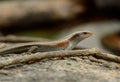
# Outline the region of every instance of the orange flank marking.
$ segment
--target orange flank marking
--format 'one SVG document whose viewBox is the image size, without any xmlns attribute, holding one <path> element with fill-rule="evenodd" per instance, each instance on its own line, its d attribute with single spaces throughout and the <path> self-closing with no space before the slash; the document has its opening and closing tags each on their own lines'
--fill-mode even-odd
<svg viewBox="0 0 120 82">
<path fill-rule="evenodd" d="M 68 41 L 66 41 L 56 44 L 56 46 L 61 47 L 63 46 L 67 46 L 68 45 Z"/>
</svg>

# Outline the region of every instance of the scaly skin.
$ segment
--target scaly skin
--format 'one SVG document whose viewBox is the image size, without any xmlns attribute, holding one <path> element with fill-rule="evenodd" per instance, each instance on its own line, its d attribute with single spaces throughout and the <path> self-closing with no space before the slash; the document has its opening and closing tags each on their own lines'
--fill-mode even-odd
<svg viewBox="0 0 120 82">
<path fill-rule="evenodd" d="M 43 43 L 39 42 L 24 43 L 20 44 L 5 48 L 0 50 L 0 55 L 10 54 L 15 53 L 27 51 L 31 50 L 29 51 L 34 52 L 45 52 L 49 51 L 64 50 L 70 50 L 74 48 L 79 42 L 87 38 L 88 37 L 89 37 L 93 34 L 90 32 L 76 32 L 70 35 L 66 38 L 58 41 L 48 42 Z"/>
</svg>

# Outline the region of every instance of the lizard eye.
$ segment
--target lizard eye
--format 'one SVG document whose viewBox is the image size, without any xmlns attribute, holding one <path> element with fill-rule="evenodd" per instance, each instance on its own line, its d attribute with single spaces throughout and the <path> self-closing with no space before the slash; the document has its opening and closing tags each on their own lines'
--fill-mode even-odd
<svg viewBox="0 0 120 82">
<path fill-rule="evenodd" d="M 87 32 L 83 32 L 83 34 L 87 34 Z"/>
</svg>

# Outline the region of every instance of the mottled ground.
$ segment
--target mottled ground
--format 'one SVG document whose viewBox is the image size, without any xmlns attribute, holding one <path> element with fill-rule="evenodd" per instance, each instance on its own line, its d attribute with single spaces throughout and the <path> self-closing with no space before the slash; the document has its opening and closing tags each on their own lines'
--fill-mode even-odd
<svg viewBox="0 0 120 82">
<path fill-rule="evenodd" d="M 45 59 L 41 61 L 31 64 L 26 64 L 16 65 L 8 67 L 5 68 L 0 70 L 0 82 L 120 82 L 120 65 L 112 62 L 107 62 L 102 64 L 102 63 L 91 62 L 88 58 L 83 59 L 78 57 L 71 57 L 73 58 L 56 59 Z"/>
</svg>

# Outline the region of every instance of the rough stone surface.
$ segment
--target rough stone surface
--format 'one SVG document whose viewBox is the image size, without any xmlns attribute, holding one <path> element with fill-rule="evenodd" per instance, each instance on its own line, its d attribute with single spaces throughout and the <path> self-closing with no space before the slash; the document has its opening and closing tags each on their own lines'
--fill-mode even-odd
<svg viewBox="0 0 120 82">
<path fill-rule="evenodd" d="M 113 63 L 114 62 L 109 62 L 109 64 L 104 64 L 93 62 L 91 62 L 88 58 L 82 59 L 78 57 L 71 57 L 73 58 L 56 59 L 45 59 L 43 60 L 32 64 L 16 65 L 8 67 L 5 68 L 0 70 L 0 82 L 120 82 L 120 68 L 119 64 Z"/>
</svg>

